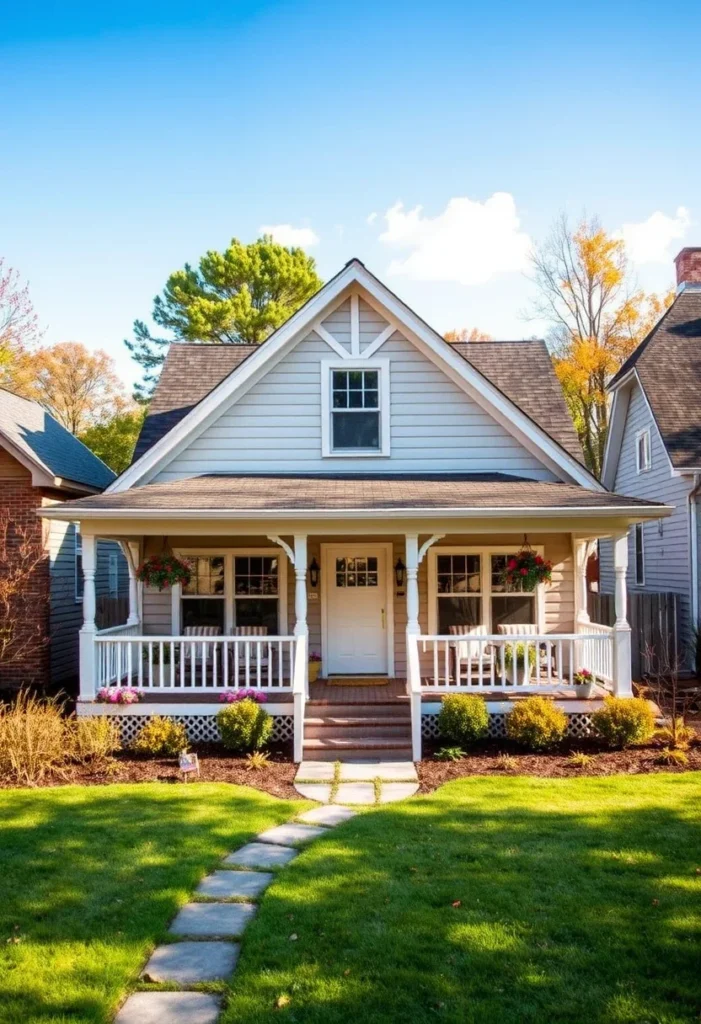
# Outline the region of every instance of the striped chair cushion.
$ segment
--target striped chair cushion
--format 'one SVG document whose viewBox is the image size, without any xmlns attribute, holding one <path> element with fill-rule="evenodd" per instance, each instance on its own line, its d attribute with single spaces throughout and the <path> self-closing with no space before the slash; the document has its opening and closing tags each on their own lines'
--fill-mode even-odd
<svg viewBox="0 0 701 1024">
<path fill-rule="evenodd" d="M 184 628 L 184 636 L 217 636 L 221 635 L 221 631 L 220 627 L 214 626 L 192 626 Z"/>
<path fill-rule="evenodd" d="M 460 660 L 467 660 L 486 659 L 488 655 L 487 645 L 476 641 L 470 642 L 469 640 L 461 641 L 455 644 L 457 655 Z M 457 624 L 449 626 L 449 632 L 451 636 L 467 637 L 472 636 L 476 637 L 488 635 L 488 630 L 486 626 L 482 625 L 474 626 Z"/>
<path fill-rule="evenodd" d="M 233 629 L 232 635 L 237 636 L 268 636 L 268 630 L 266 626 L 238 626 Z"/>
<path fill-rule="evenodd" d="M 503 635 L 507 634 L 510 635 L 521 636 L 538 635 L 538 626 L 534 624 L 501 624 L 497 626 L 497 632 Z"/>
</svg>

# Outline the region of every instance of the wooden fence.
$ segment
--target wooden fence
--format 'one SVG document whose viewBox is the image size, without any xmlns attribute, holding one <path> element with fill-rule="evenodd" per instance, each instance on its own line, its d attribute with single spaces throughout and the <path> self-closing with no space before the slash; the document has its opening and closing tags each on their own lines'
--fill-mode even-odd
<svg viewBox="0 0 701 1024">
<path fill-rule="evenodd" d="M 675 593 L 645 593 L 628 591 L 628 617 L 632 632 L 632 676 L 634 681 L 641 681 L 645 672 L 645 651 L 653 649 L 657 658 L 664 657 L 664 652 L 668 651 L 670 662 L 684 659 L 684 652 L 679 634 L 680 612 L 680 595 Z M 588 612 L 592 621 L 605 625 L 612 626 L 615 620 L 614 595 L 588 592 Z"/>
<path fill-rule="evenodd" d="M 96 607 L 96 623 L 99 630 L 115 627 L 126 623 L 129 613 L 129 600 L 128 596 L 111 597 L 108 595 L 102 595 L 97 598 Z"/>
</svg>

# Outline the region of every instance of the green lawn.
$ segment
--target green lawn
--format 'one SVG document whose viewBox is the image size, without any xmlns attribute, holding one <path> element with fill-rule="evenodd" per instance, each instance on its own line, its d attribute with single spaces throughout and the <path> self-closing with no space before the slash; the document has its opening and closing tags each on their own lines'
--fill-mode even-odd
<svg viewBox="0 0 701 1024">
<path fill-rule="evenodd" d="M 288 819 L 305 804 L 278 800 L 251 788 L 213 784 L 152 784 L 0 791 L 0 1023 L 5 1024 L 83 1024 L 109 1021 L 128 988 L 133 984 L 151 947 L 162 938 L 179 905 L 186 901 L 200 879 L 225 854 L 265 828 Z"/>
<path fill-rule="evenodd" d="M 272 1022 L 306 1024 L 420 1024 L 442 1020 L 454 1024 L 570 1024 L 677 1024 L 699 1020 L 701 1002 L 701 778 L 700 774 L 569 780 L 478 778 L 448 784 L 432 795 L 368 812 L 315 843 L 281 874 L 265 898 L 261 913 L 247 932 L 225 1024 Z"/>
</svg>

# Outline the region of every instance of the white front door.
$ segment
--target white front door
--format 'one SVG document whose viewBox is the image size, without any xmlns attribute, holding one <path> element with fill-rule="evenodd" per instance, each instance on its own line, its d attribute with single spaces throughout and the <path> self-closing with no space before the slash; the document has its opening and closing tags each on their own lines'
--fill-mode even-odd
<svg viewBox="0 0 701 1024">
<path fill-rule="evenodd" d="M 323 583 L 326 587 L 326 650 L 324 654 L 326 674 L 386 674 L 388 670 L 386 553 L 383 548 L 368 547 L 355 545 L 350 547 L 329 547 L 326 551 L 326 569 Z"/>
</svg>

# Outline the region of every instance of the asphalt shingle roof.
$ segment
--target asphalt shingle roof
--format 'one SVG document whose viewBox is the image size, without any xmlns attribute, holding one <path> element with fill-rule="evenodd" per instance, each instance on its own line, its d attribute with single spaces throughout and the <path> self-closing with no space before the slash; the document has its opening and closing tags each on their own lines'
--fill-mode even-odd
<svg viewBox="0 0 701 1024">
<path fill-rule="evenodd" d="M 348 474 L 328 476 L 246 475 L 208 475 L 147 485 L 120 492 L 87 497 L 71 503 L 72 509 L 131 510 L 217 510 L 226 511 L 299 510 L 320 511 L 338 509 L 376 510 L 498 508 L 639 508 L 662 507 L 657 503 L 587 489 L 572 484 L 527 480 L 500 474 L 434 474 L 389 476 Z"/>
<path fill-rule="evenodd" d="M 582 451 L 546 346 L 542 341 L 455 343 L 452 348 L 501 391 L 566 451 L 579 461 L 583 461 Z M 258 348 L 251 345 L 174 344 L 169 350 L 134 453 L 134 462 L 139 458 L 174 426 L 215 387 Z"/>
<path fill-rule="evenodd" d="M 37 403 L 18 396 L 0 388 L 0 445 L 4 438 L 29 459 L 51 475 L 101 490 L 107 487 L 115 478 L 115 474 L 91 451 Z"/>
<path fill-rule="evenodd" d="M 636 369 L 673 466 L 681 470 L 701 467 L 701 289 L 685 289 L 677 297 L 667 312 L 621 368 L 611 383 L 613 387 L 632 369 Z"/>
</svg>

